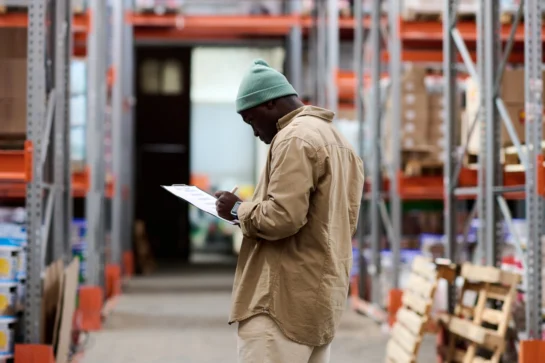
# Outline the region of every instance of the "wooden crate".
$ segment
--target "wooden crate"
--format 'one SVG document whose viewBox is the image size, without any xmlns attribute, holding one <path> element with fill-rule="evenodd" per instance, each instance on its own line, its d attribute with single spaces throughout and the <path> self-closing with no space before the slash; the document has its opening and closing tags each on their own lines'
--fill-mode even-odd
<svg viewBox="0 0 545 363">
<path fill-rule="evenodd" d="M 387 345 L 386 358 L 386 363 L 411 363 L 416 362 L 421 343 L 424 335 L 430 329 L 431 317 L 431 311 L 433 304 L 436 289 L 440 278 L 453 279 L 453 270 L 450 264 L 442 265 L 435 264 L 432 259 L 421 257 L 415 258 L 407 286 L 403 292 L 402 305 L 396 316 L 396 321 L 393 326 L 390 340 Z"/>
<path fill-rule="evenodd" d="M 3 14 L 17 12 L 27 12 L 27 8 L 25 7 L 19 7 L 0 5 L 0 14 Z"/>
<path fill-rule="evenodd" d="M 488 266 L 479 266 L 467 263 L 462 266 L 461 272 L 464 282 L 460 296 L 453 315 L 443 315 L 440 319 L 449 334 L 448 348 L 446 352 L 446 361 L 450 362 L 477 363 L 485 362 L 492 363 L 499 363 L 502 355 L 506 348 L 507 333 L 512 313 L 512 307 L 516 297 L 517 288 L 521 280 L 521 275 Z M 475 295 L 472 304 L 467 304 L 466 293 L 471 292 Z M 497 302 L 501 302 L 501 307 L 497 308 Z"/>
</svg>

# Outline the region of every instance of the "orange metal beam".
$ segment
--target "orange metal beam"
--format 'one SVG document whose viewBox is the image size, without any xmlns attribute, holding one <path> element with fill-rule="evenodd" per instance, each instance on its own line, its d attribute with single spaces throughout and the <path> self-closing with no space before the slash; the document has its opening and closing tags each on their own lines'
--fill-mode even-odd
<svg viewBox="0 0 545 363">
<path fill-rule="evenodd" d="M 25 198 L 26 194 L 26 184 L 32 180 L 32 143 L 29 141 L 25 141 L 25 150 L 5 151 L 0 151 L 0 197 L 5 198 Z M 72 174 L 72 182 L 73 196 L 77 198 L 85 197 L 89 188 L 89 170 L 86 169 L 81 171 L 77 171 Z M 115 180 L 109 180 L 106 184 L 106 197 L 111 198 L 114 193 L 114 184 Z"/>
<path fill-rule="evenodd" d="M 0 15 L 0 27 L 21 28 L 26 28 L 28 25 L 28 15 L 23 12 L 7 12 Z M 87 32 L 88 30 L 89 22 L 88 24 L 89 19 L 88 14 L 76 14 L 73 18 L 73 31 L 77 33 L 82 32 Z"/>
<path fill-rule="evenodd" d="M 231 16 L 198 16 L 192 15 L 188 16 L 172 14 L 161 15 L 149 14 L 138 14 L 131 12 L 126 12 L 126 21 L 133 25 L 136 39 L 149 39 L 191 40 L 195 41 L 204 40 L 233 40 L 251 37 L 282 37 L 287 35 L 293 26 L 300 25 L 303 29 L 303 33 L 307 35 L 315 20 L 307 16 L 288 15 L 284 16 L 253 16 L 249 15 Z M 351 17 L 340 17 L 339 22 L 340 31 L 349 31 L 355 28 L 355 19 Z M 371 27 L 370 18 L 366 16 L 363 21 L 364 27 Z M 387 22 L 386 18 L 382 21 Z"/>
<path fill-rule="evenodd" d="M 171 14 L 162 15 L 146 14 L 136 14 L 129 11 L 126 15 L 126 21 L 136 27 L 163 27 L 186 32 L 194 32 L 217 33 L 257 35 L 287 35 L 293 26 L 300 22 L 300 18 L 296 16 L 187 16 Z"/>
<path fill-rule="evenodd" d="M 399 22 L 400 36 L 403 41 L 411 40 L 424 41 L 443 41 L 443 26 L 442 22 L 432 21 L 406 21 L 400 18 Z M 458 23 L 457 28 L 465 41 L 472 42 L 477 42 L 477 30 L 475 21 L 463 21 Z M 524 25 L 520 24 L 517 29 L 515 35 L 515 42 L 524 42 Z M 501 26 L 501 37 L 503 41 L 506 41 L 509 37 L 511 26 L 510 24 L 505 24 Z M 545 28 L 541 33 L 545 36 Z"/>
<path fill-rule="evenodd" d="M 0 182 L 7 182 L 20 181 L 24 182 L 27 178 L 27 173 L 25 157 L 25 153 L 22 151 L 0 151 Z"/>
<path fill-rule="evenodd" d="M 14 12 L 7 12 L 0 15 L 0 27 L 19 28 L 26 28 L 28 24 L 28 17 L 26 13 Z"/>
</svg>

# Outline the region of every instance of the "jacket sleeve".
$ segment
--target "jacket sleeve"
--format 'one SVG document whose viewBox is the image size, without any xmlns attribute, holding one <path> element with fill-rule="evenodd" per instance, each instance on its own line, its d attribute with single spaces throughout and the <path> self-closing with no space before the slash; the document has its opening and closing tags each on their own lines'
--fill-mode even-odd
<svg viewBox="0 0 545 363">
<path fill-rule="evenodd" d="M 307 223 L 307 217 L 310 196 L 316 185 L 322 166 L 318 159 L 317 150 L 307 142 L 299 138 L 292 137 L 273 146 L 269 174 L 269 182 L 267 190 L 267 199 L 259 203 L 251 202 L 242 203 L 238 210 L 238 216 L 243 234 L 250 238 L 259 238 L 270 241 L 280 240 L 295 234 Z"/>
</svg>

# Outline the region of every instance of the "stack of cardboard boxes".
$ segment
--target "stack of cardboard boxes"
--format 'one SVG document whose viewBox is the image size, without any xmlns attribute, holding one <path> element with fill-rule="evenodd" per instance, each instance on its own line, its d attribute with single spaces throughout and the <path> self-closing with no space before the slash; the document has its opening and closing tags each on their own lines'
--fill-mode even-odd
<svg viewBox="0 0 545 363">
<path fill-rule="evenodd" d="M 27 68 L 27 30 L 15 28 L 1 28 L 0 31 L 0 64 L 0 136 L 10 138 L 24 136 L 26 132 L 26 124 Z"/>
<path fill-rule="evenodd" d="M 402 129 L 401 140 L 402 150 L 412 150 L 427 143 L 427 137 L 426 132 L 428 121 L 428 97 L 424 81 L 425 75 L 425 69 L 414 67 L 406 70 L 401 83 L 402 94 L 401 95 L 401 109 L 402 107 L 401 120 Z"/>
<path fill-rule="evenodd" d="M 393 105 L 391 98 L 387 102 L 386 114 L 383 122 L 385 122 L 383 138 L 385 146 L 385 159 L 387 163 L 392 160 L 394 148 L 392 136 L 392 109 L 395 107 L 401 107 L 401 144 L 400 146 L 403 156 L 409 155 L 411 160 L 415 157 L 419 158 L 423 155 L 427 155 L 430 151 L 430 147 L 428 141 L 428 124 L 429 104 L 425 81 L 426 70 L 420 67 L 412 66 L 405 70 L 401 83 L 401 105 Z M 407 163 L 408 159 L 404 157 L 403 164 Z"/>
<path fill-rule="evenodd" d="M 524 84 L 525 80 L 524 69 L 507 69 L 504 73 L 501 84 L 500 95 L 505 105 L 513 125 L 514 130 L 520 142 L 524 144 L 526 139 L 525 124 L 525 89 Z M 462 120 L 462 141 L 467 139 L 471 124 L 475 118 L 480 105 L 480 93 L 477 85 L 470 77 L 466 82 L 466 107 L 465 114 Z M 478 154 L 480 150 L 480 124 L 477 123 L 474 131 L 469 140 L 468 147 L 468 151 L 474 154 Z M 498 123 L 501 128 L 501 145 L 504 147 L 514 145 L 503 121 L 499 115 Z M 545 93 L 542 93 L 543 100 L 545 103 Z M 545 127 L 543 135 L 545 139 Z"/>
<path fill-rule="evenodd" d="M 428 141 L 433 148 L 432 158 L 437 161 L 444 162 L 445 160 L 445 154 L 444 154 L 446 143 L 446 126 L 444 123 L 444 98 L 443 93 L 436 91 L 429 94 L 429 108 Z"/>
<path fill-rule="evenodd" d="M 386 161 L 391 160 L 393 153 L 391 131 L 391 107 L 402 107 L 401 128 L 401 152 L 412 161 L 417 160 L 424 163 L 442 164 L 445 160 L 446 132 L 443 87 L 443 81 L 441 77 L 429 77 L 424 67 L 412 66 L 405 71 L 402 81 L 402 101 L 400 106 L 395 106 L 389 101 L 385 120 L 386 124 L 384 137 L 386 141 Z M 459 96 L 455 102 L 460 103 Z M 455 124 L 459 127 L 459 123 Z"/>
</svg>

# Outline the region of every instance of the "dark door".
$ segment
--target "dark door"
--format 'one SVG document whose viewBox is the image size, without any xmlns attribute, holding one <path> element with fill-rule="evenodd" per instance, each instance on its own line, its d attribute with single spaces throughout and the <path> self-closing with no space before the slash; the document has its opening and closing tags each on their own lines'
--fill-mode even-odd
<svg viewBox="0 0 545 363">
<path fill-rule="evenodd" d="M 190 71 L 191 49 L 183 47 L 136 47 L 136 83 L 137 88 L 136 123 L 136 216 L 145 222 L 153 254 L 160 259 L 174 259 L 179 262 L 187 261 L 189 257 L 189 226 L 187 206 L 174 196 L 164 190 L 160 185 L 188 184 L 190 175 L 189 154 L 190 126 Z"/>
</svg>

